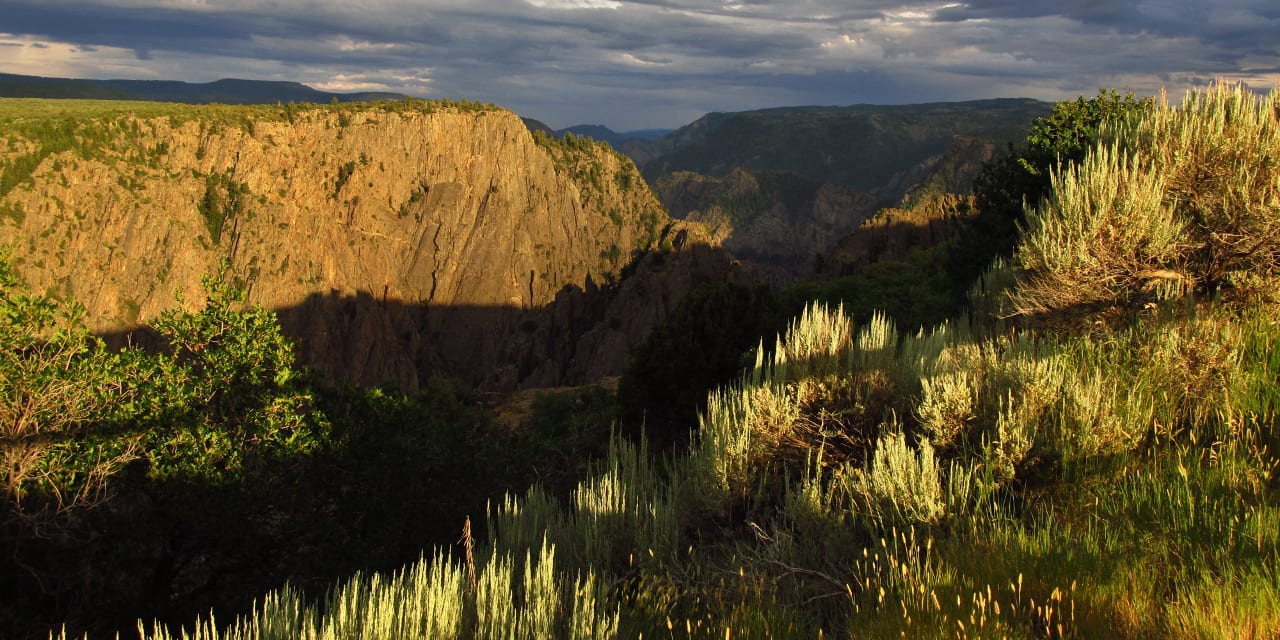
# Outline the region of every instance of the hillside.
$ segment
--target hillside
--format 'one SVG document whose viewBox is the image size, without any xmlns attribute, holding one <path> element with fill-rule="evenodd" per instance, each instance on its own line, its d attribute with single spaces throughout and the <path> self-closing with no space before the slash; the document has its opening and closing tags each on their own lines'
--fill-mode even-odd
<svg viewBox="0 0 1280 640">
<path fill-rule="evenodd" d="M 824 271 L 834 274 L 855 274 L 859 268 L 879 263 L 901 262 L 907 260 L 915 250 L 927 250 L 959 236 L 973 221 L 975 206 L 972 197 L 944 194 L 918 203 L 910 208 L 885 208 L 863 221 L 856 232 L 843 237 L 823 259 Z"/>
<path fill-rule="evenodd" d="M 302 358 L 335 377 L 365 384 L 391 382 L 413 390 L 433 371 L 444 371 L 500 391 L 519 386 L 524 372 L 503 366 L 519 356 L 504 339 L 526 333 L 534 311 L 551 303 L 563 288 L 614 279 L 636 254 L 656 245 L 669 220 L 627 159 L 587 140 L 566 144 L 530 133 L 517 115 L 484 105 L 418 102 L 316 107 L 180 107 L 173 105 L 16 100 L 0 103 L 0 244 L 14 244 L 14 265 L 31 286 L 84 304 L 90 329 L 119 337 L 175 306 L 175 291 L 187 301 L 198 300 L 200 279 L 227 258 L 235 273 L 252 281 L 248 301 L 281 312 L 288 333 L 301 339 Z"/>
<path fill-rule="evenodd" d="M 453 381 L 435 375 L 419 393 L 328 385 L 298 368 L 273 311 L 239 304 L 246 292 L 232 280 L 206 279 L 197 309 L 162 314 L 149 324 L 165 342 L 158 350 L 108 349 L 86 332 L 75 309 L 28 287 L 12 268 L 12 251 L 32 270 L 29 247 L 0 252 L 0 592 L 0 635 L 24 638 L 110 638 L 122 629 L 143 639 L 664 638 L 1272 638 L 1280 627 L 1280 97 L 1220 84 L 1189 93 L 1179 106 L 1110 93 L 1056 105 L 1011 158 L 986 166 L 973 199 L 933 194 L 870 220 L 867 242 L 842 245 L 839 265 L 880 288 L 827 305 L 732 282 L 694 288 L 617 384 L 517 396 L 500 419 Z M 546 326 L 533 316 L 521 332 L 550 344 L 581 316 L 620 326 L 669 302 L 645 274 L 714 273 L 726 263 L 694 225 L 672 224 L 657 234 L 658 246 L 604 285 L 565 286 L 541 312 L 570 312 Z M 899 325 L 879 311 L 952 287 L 956 266 L 982 269 L 958 308 L 944 303 L 942 320 Z M 586 203 L 599 199 L 592 143 L 533 136 L 532 145 L 560 162 Z M 654 415 L 621 407 L 637 373 L 641 391 L 683 396 L 656 443 L 643 437 Z M 217 180 L 198 184 L 197 208 L 250 215 L 234 205 L 248 188 Z M 422 105 L 413 113 L 459 125 L 509 117 L 482 106 Z M 48 161 L 29 135 L 6 147 L 6 175 L 24 177 Z M 24 178 L 5 182 L 7 215 L 21 223 L 25 217 Z M 63 138 L 82 166 L 102 152 L 72 127 Z M 207 236 L 209 246 L 253 246 L 234 224 Z M 1010 226 L 1017 234 L 1011 255 L 989 262 Z M 300 120 L 303 128 L 345 112 L 320 108 Z M 690 390 L 707 381 L 720 385 L 689 408 Z"/>
<path fill-rule="evenodd" d="M 824 272 L 824 260 L 847 235 L 859 236 L 859 225 L 883 208 L 906 207 L 949 194 L 968 194 L 984 164 L 1009 143 L 1023 138 L 1035 118 L 1048 112 L 1049 104 L 1028 100 L 991 100 L 972 102 L 892 106 L 798 107 L 734 113 L 714 113 L 652 142 L 629 141 L 620 148 L 638 163 L 672 216 L 706 223 L 728 252 L 777 287 Z"/>
<path fill-rule="evenodd" d="M 1280 90 L 1262 99 L 1247 88 L 1218 85 L 1189 94 L 1179 107 L 1107 96 L 1061 105 L 1036 134 L 1089 132 L 1086 141 L 1037 136 L 1040 151 L 1085 146 L 1079 160 L 1052 174 L 1047 197 L 1028 209 L 1013 257 L 993 265 L 970 292 L 975 314 L 905 333 L 880 313 L 857 323 L 839 307 L 810 303 L 776 335 L 764 335 L 734 380 L 709 394 L 687 441 L 669 454 L 655 455 L 643 440 L 610 439 L 603 459 L 567 493 L 536 484 L 491 501 L 483 519 L 465 520 L 457 544 L 438 546 L 393 573 L 356 573 L 319 596 L 285 585 L 256 601 L 249 615 L 209 614 L 183 628 L 196 638 L 693 638 L 1273 638 L 1280 625 L 1280 216 L 1276 198 L 1280 175 Z M 960 216 L 972 203 L 941 197 L 875 223 L 894 254 L 954 233 L 937 216 Z M 610 418 L 596 403 L 602 391 L 555 403 L 567 421 L 549 421 L 569 445 Z M 143 624 L 139 636 L 165 640 L 176 632 Z M 897 240 L 892 217 L 920 232 Z M 728 289 L 704 300 L 730 301 Z M 552 449 L 547 464 L 565 463 Z"/>
<path fill-rule="evenodd" d="M 660 138 L 671 133 L 670 130 L 655 129 L 617 132 L 603 125 L 576 125 L 555 131 L 555 135 L 562 137 L 569 133 L 579 136 L 588 137 L 601 142 L 606 142 L 616 149 L 625 153 L 629 144 L 640 143 Z"/>
<path fill-rule="evenodd" d="M 701 223 L 732 256 L 755 269 L 765 281 L 779 285 L 815 276 L 823 255 L 840 240 L 857 230 L 862 222 L 875 211 L 875 200 L 870 194 L 851 190 L 831 183 L 818 183 L 784 172 L 753 172 L 743 169 L 735 169 L 722 179 L 689 172 L 679 172 L 661 177 L 654 185 L 654 191 L 673 217 Z"/>
<path fill-rule="evenodd" d="M 813 181 L 835 183 L 852 189 L 873 192 L 900 181 L 907 171 L 947 151 L 958 135 L 1001 144 L 1022 139 L 1034 118 L 1048 113 L 1051 104 L 1025 99 L 1003 99 L 967 102 L 908 105 L 856 105 L 844 107 L 792 107 L 732 113 L 712 113 L 650 144 L 643 152 L 632 155 L 648 179 L 683 170 L 722 178 L 735 168 L 763 171 L 787 171 Z"/>
</svg>

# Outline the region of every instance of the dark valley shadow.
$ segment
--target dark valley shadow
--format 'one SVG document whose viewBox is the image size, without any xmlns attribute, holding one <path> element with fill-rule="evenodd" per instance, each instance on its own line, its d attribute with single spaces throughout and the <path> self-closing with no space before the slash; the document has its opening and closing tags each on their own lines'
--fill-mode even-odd
<svg viewBox="0 0 1280 640">
<path fill-rule="evenodd" d="M 580 285 L 566 285 L 545 307 L 411 304 L 374 292 L 312 294 L 297 305 L 270 309 L 278 316 L 285 334 L 295 341 L 300 363 L 314 367 L 326 381 L 365 387 L 382 386 L 411 392 L 422 388 L 434 374 L 456 378 L 477 391 L 503 396 L 519 389 L 582 385 L 620 374 L 631 349 L 667 318 L 686 294 L 699 285 L 716 282 L 747 282 L 752 279 L 719 248 L 694 243 L 674 251 L 646 253 L 631 264 L 617 282 L 597 283 L 590 276 Z M 146 326 L 100 335 L 112 347 L 132 345 L 150 349 L 160 346 L 158 337 Z"/>
<path fill-rule="evenodd" d="M 481 530 L 488 501 L 548 480 L 541 467 L 567 451 L 585 460 L 556 460 L 557 467 L 568 467 L 554 483 L 568 487 L 613 426 L 613 419 L 592 434 L 558 433 L 561 423 L 527 433 L 497 420 L 491 407 L 515 389 L 584 385 L 621 372 L 630 353 L 696 286 L 745 277 L 720 250 L 701 245 L 641 257 L 619 282 L 565 287 L 546 308 L 414 305 L 364 292 L 355 295 L 315 294 L 293 307 L 274 309 L 283 333 L 294 340 L 299 365 L 309 365 L 301 396 L 325 433 L 304 453 L 259 453 L 234 470 L 176 467 L 159 474 L 142 460 L 112 474 L 101 503 L 67 516 L 52 533 L 35 535 L 16 512 L 0 513 L 0 637 L 43 638 L 65 623 L 69 635 L 130 633 L 139 620 L 182 625 L 213 609 L 223 621 L 248 611 L 255 598 L 287 582 L 315 596 L 355 571 L 397 569 L 435 546 L 454 544 L 468 515 Z M 271 398 L 233 399 L 237 414 L 211 422 L 184 414 L 142 412 L 141 422 L 120 426 L 145 436 L 226 424 L 234 444 L 241 415 L 265 415 Z M 163 338 L 152 329 L 138 328 L 100 336 L 109 344 L 164 352 Z M 209 412 L 197 399 L 189 411 Z"/>
</svg>

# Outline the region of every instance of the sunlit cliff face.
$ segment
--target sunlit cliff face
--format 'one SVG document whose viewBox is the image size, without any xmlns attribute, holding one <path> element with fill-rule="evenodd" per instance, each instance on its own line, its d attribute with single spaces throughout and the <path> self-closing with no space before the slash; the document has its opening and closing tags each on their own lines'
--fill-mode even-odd
<svg viewBox="0 0 1280 640">
<path fill-rule="evenodd" d="M 385 108 L 200 108 L 174 107 L 186 115 L 105 118 L 79 132 L 89 143 L 46 156 L 32 172 L 30 188 L 12 189 L 2 197 L 9 215 L 0 221 L 0 242 L 19 244 L 20 272 L 34 286 L 83 303 L 92 330 L 111 333 L 133 329 L 178 304 L 198 305 L 203 298 L 199 280 L 229 259 L 233 272 L 250 281 L 249 302 L 282 312 L 295 335 L 305 332 L 317 363 L 351 369 L 355 379 L 402 376 L 427 361 L 492 362 L 503 348 L 498 337 L 518 326 L 521 319 L 494 311 L 446 320 L 445 308 L 534 310 L 551 302 L 561 289 L 616 275 L 635 253 L 654 243 L 668 219 L 628 160 L 590 142 L 571 147 L 536 142 L 515 114 L 490 107 L 419 104 Z M 377 301 L 384 309 L 353 312 L 346 301 Z M 15 140 L 12 154 L 34 148 Z"/>
</svg>

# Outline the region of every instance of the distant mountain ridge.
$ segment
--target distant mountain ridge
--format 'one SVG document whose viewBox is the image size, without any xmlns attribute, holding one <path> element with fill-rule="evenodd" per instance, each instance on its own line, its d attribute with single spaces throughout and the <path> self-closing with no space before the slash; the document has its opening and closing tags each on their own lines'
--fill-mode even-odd
<svg viewBox="0 0 1280 640">
<path fill-rule="evenodd" d="M 100 80 L 0 74 L 0 97 L 131 100 L 140 100 L 194 104 L 214 103 L 233 104 L 268 104 L 280 102 L 315 103 L 326 103 L 335 99 L 341 102 L 363 102 L 383 100 L 403 100 L 410 96 L 389 92 L 370 92 L 338 93 L 321 91 L 298 82 L 233 79 L 223 79 L 207 83 L 193 83 L 165 80 L 130 80 L 120 79 Z"/>
<path fill-rule="evenodd" d="M 947 151 L 957 136 L 999 143 L 1022 140 L 1034 118 L 1048 114 L 1053 104 L 1030 99 L 991 99 L 987 100 L 900 105 L 871 105 L 787 107 L 728 113 L 710 113 L 664 137 L 642 144 L 632 144 L 625 148 L 649 181 L 683 170 L 723 178 L 736 168 L 758 171 L 787 171 L 813 181 L 835 183 L 852 189 L 875 192 L 892 183 L 905 171 Z"/>
<path fill-rule="evenodd" d="M 604 125 L 594 124 L 581 124 L 554 131 L 557 137 L 562 137 L 569 133 L 579 136 L 589 137 L 598 141 L 606 142 L 616 149 L 621 150 L 627 143 L 652 141 L 670 134 L 674 131 L 670 129 L 651 129 L 617 132 Z"/>
</svg>

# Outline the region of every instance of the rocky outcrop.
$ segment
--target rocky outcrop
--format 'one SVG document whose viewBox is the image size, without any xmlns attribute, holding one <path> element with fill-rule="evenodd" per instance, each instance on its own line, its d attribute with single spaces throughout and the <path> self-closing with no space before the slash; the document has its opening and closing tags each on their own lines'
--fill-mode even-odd
<svg viewBox="0 0 1280 640">
<path fill-rule="evenodd" d="M 905 260 L 914 251 L 928 249 L 955 237 L 964 231 L 972 222 L 977 210 L 973 197 L 944 194 L 923 201 L 908 209 L 886 208 L 864 222 L 857 231 L 840 240 L 825 258 L 825 273 L 831 275 L 845 275 L 857 273 L 862 268 L 877 262 L 897 262 Z"/>
<path fill-rule="evenodd" d="M 412 102 L 378 105 L 315 107 L 179 107 L 51 116 L 47 123 L 0 131 L 0 144 L 7 143 L 6 172 L 26 162 L 35 167 L 0 199 L 0 243 L 14 245 L 14 265 L 32 286 L 84 304 L 93 331 L 122 335 L 180 303 L 192 305 L 203 299 L 199 280 L 227 258 L 235 273 L 250 280 L 249 301 L 280 312 L 287 331 L 300 339 L 303 358 L 334 376 L 366 384 L 389 382 L 416 389 L 423 376 L 440 369 L 473 381 L 491 380 L 513 348 L 507 337 L 529 334 L 528 318 L 567 289 L 613 279 L 636 256 L 655 245 L 667 218 L 630 161 L 602 145 L 580 140 L 570 145 L 530 133 L 516 114 L 481 105 Z M 74 142 L 59 146 L 45 131 L 74 130 Z M 518 384 L 499 374 L 503 386 Z"/>
<path fill-rule="evenodd" d="M 899 208 L 908 209 L 934 198 L 948 194 L 966 194 L 971 192 L 974 180 L 980 173 L 985 163 L 994 157 L 998 147 L 994 142 L 966 136 L 955 136 L 944 151 L 898 173 L 879 191 L 884 198 L 894 198 Z"/>
</svg>

